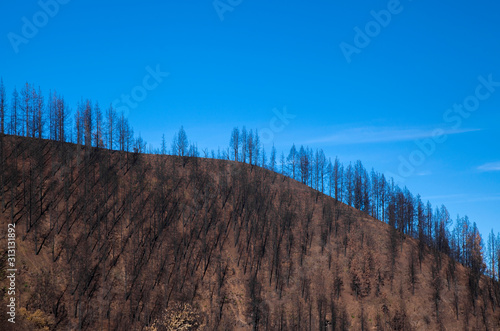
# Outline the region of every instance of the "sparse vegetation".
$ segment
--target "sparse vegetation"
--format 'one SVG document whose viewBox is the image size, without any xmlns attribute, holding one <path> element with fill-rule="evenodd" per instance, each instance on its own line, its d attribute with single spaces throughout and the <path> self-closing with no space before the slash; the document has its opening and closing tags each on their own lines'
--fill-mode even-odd
<svg viewBox="0 0 500 331">
<path fill-rule="evenodd" d="M 445 206 L 434 209 L 374 171 L 369 175 L 360 161 L 345 167 L 336 159 L 332 165 L 321 150 L 293 146 L 287 158 L 281 157 L 280 173 L 273 172 L 277 161 L 268 165 L 256 131 L 234 129 L 231 136 L 231 148 L 202 160 L 195 144 L 190 143 L 183 128 L 177 133 L 172 146 L 175 155 L 167 155 L 166 141 L 156 155 L 147 153 L 147 143 L 136 137 L 123 114 L 116 114 L 111 107 L 103 117 L 98 105 L 85 101 L 77 108 L 73 131 L 69 129 L 69 113 L 62 97 L 52 93 L 45 107 L 42 94 L 27 83 L 20 96 L 15 92 L 10 102 L 10 121 L 0 121 L 10 134 L 0 133 L 1 224 L 16 223 L 19 258 L 26 262 L 18 276 L 19 325 L 27 329 L 72 329 L 93 330 L 136 329 L 163 330 L 230 329 L 345 330 L 352 329 L 411 330 L 415 323 L 430 329 L 474 327 L 492 330 L 499 317 L 500 293 L 498 281 L 498 240 L 490 234 L 488 249 L 488 267 L 484 261 L 484 246 L 476 226 L 465 217 L 459 217 L 450 232 L 451 220 Z M 3 256 L 1 273 L 5 274 L 5 260 Z M 6 115 L 0 99 L 1 116 Z"/>
</svg>

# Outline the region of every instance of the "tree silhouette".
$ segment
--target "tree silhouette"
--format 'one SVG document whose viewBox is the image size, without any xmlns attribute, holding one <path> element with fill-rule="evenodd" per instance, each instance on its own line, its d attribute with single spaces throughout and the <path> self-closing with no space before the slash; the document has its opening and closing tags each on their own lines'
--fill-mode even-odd
<svg viewBox="0 0 500 331">
<path fill-rule="evenodd" d="M 187 135 L 182 125 L 180 129 L 178 132 L 174 137 L 172 144 L 172 148 L 174 156 L 175 155 L 182 156 L 186 156 L 188 151 L 188 147 L 189 145 Z"/>
<path fill-rule="evenodd" d="M 19 129 L 20 124 L 21 124 L 19 116 L 19 95 L 15 87 L 12 94 L 11 103 L 10 124 L 10 134 L 15 135 L 20 135 L 21 133 Z"/>
<path fill-rule="evenodd" d="M 230 142 L 230 146 L 232 150 L 233 154 L 233 160 L 235 161 L 239 161 L 238 152 L 239 152 L 240 136 L 239 129 L 236 127 L 234 127 L 232 132 Z"/>
<path fill-rule="evenodd" d="M 6 133 L 5 126 L 6 106 L 5 88 L 4 85 L 3 80 L 4 79 L 0 78 L 0 134 L 2 134 Z"/>
</svg>

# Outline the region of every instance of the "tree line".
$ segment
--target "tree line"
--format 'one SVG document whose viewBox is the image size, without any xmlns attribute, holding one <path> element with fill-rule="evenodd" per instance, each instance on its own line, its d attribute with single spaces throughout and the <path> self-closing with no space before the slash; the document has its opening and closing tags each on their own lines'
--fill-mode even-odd
<svg viewBox="0 0 500 331">
<path fill-rule="evenodd" d="M 35 255 L 43 254 L 53 265 L 45 271 L 36 271 L 36 281 L 31 288 L 23 290 L 27 309 L 34 311 L 38 309 L 54 317 L 53 328 L 94 329 L 155 328 L 159 322 L 166 324 L 180 314 L 197 324 L 200 320 L 212 329 L 229 329 L 234 321 L 234 311 L 240 308 L 254 329 L 306 330 L 319 329 L 347 330 L 351 324 L 365 330 L 370 324 L 378 329 L 408 330 L 408 317 L 403 298 L 407 295 L 423 297 L 418 288 L 431 287 L 434 313 L 438 322 L 449 312 L 449 293 L 454 292 L 454 310 L 457 320 L 481 319 L 486 326 L 496 318 L 491 315 L 500 304 L 500 283 L 479 281 L 487 261 L 498 259 L 498 239 L 491 233 L 486 257 L 480 233 L 474 223 L 462 216 L 452 228 L 450 215 L 444 206 L 435 208 L 375 171 L 368 172 L 360 161 L 345 166 L 337 158 L 332 162 L 322 150 L 293 146 L 288 154 L 280 153 L 273 147 L 268 157 L 256 130 L 232 129 L 229 146 L 216 151 L 198 150 L 181 126 L 169 146 L 164 136 L 159 150 L 148 149 L 141 137 L 134 137 L 133 130 L 123 114 L 113 114 L 112 106 L 103 114 L 99 104 L 84 99 L 72 113 L 61 96 L 53 92 L 46 103 L 39 91 L 27 83 L 20 95 L 30 95 L 23 107 L 16 105 L 13 117 L 13 99 L 7 104 L 4 92 L 0 93 L 1 121 L 15 135 L 49 139 L 20 139 L 0 134 L 0 183 L 1 219 L 15 223 L 20 240 Z M 395 279 L 401 280 L 399 287 L 400 298 L 393 307 L 381 301 L 375 307 L 378 313 L 362 308 L 369 298 L 378 301 L 397 292 Z M 234 289 L 235 272 L 236 268 L 244 284 L 241 303 Z M 455 260 L 469 266 L 468 280 L 457 276 Z M 430 284 L 418 261 L 432 263 Z M 498 279 L 497 262 L 485 272 Z M 145 152 L 176 155 L 180 157 L 148 157 Z M 29 283 L 29 272 L 18 275 L 20 284 Z M 296 180 L 315 189 L 299 192 Z M 367 213 L 387 223 L 390 227 L 368 220 Z M 404 238 L 413 236 L 420 239 L 415 251 L 412 241 Z M 389 237 L 375 238 L 387 228 Z M 105 148 L 133 153 L 109 153 Z M 188 156 L 203 156 L 211 159 L 200 162 L 200 158 Z M 321 268 L 320 272 L 311 272 L 312 266 Z M 271 304 L 278 297 L 281 304 Z M 408 290 L 405 278 L 412 285 Z"/>
<path fill-rule="evenodd" d="M 387 179 L 385 175 L 372 169 L 368 172 L 360 160 L 344 165 L 337 157 L 333 160 L 327 157 L 322 149 L 314 149 L 301 145 L 299 149 L 293 144 L 287 156 L 283 151 L 278 162 L 276 148 L 272 146 L 269 162 L 264 147 L 259 144 L 258 132 L 236 127 L 231 132 L 229 147 L 225 155 L 232 160 L 257 165 L 280 173 L 301 182 L 350 206 L 360 210 L 392 226 L 402 235 L 408 235 L 420 240 L 420 251 L 426 246 L 448 255 L 457 261 L 481 274 L 485 274 L 498 281 L 500 273 L 500 234 L 489 233 L 487 246 L 483 240 L 475 222 L 471 222 L 468 217 L 457 215 L 455 223 L 445 205 L 433 207 L 429 201 L 424 202 L 419 194 L 413 195 L 407 187 L 402 188 L 394 182 L 393 178 Z M 421 251 L 419 256 L 423 256 Z"/>
<path fill-rule="evenodd" d="M 169 149 L 164 134 L 160 148 L 155 149 L 140 137 L 134 137 L 134 131 L 125 114 L 117 112 L 111 105 L 103 111 L 99 104 L 88 99 L 82 100 L 77 104 L 76 111 L 72 112 L 62 96 L 55 91 L 44 97 L 39 87 L 26 83 L 19 93 L 15 87 L 8 101 L 3 80 L 0 80 L 0 133 L 74 143 L 80 145 L 131 152 L 164 154 L 232 160 L 266 168 L 285 175 L 366 213 L 394 227 L 400 235 L 408 235 L 418 239 L 421 243 L 450 256 L 463 264 L 495 279 L 500 276 L 500 234 L 489 233 L 487 244 L 483 241 L 475 222 L 471 222 L 467 216 L 457 216 L 455 223 L 444 205 L 433 207 L 429 201 L 424 202 L 419 195 L 412 194 L 406 186 L 402 188 L 384 175 L 372 169 L 369 173 L 360 160 L 344 165 L 337 157 L 333 160 L 327 157 L 322 149 L 313 149 L 307 146 L 296 147 L 294 143 L 289 152 L 278 155 L 276 148 L 272 145 L 269 157 L 260 141 L 258 130 L 234 128 L 231 133 L 228 147 L 218 151 L 204 149 L 200 151 L 195 143 L 190 143 L 183 127 L 174 135 Z"/>
</svg>

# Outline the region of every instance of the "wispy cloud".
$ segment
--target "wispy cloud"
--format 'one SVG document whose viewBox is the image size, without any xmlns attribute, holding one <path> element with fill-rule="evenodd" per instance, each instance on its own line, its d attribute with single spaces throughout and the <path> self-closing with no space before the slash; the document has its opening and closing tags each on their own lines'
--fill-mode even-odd
<svg viewBox="0 0 500 331">
<path fill-rule="evenodd" d="M 485 172 L 496 171 L 500 171 L 500 161 L 496 162 L 492 162 L 488 163 L 482 165 L 477 168 L 480 171 Z"/>
<path fill-rule="evenodd" d="M 481 202 L 500 201 L 500 195 L 472 195 L 461 193 L 456 194 L 439 195 L 431 196 L 423 196 L 421 199 L 425 201 L 429 200 L 435 203 L 439 204 L 443 203 L 448 204 L 459 204 Z"/>
<path fill-rule="evenodd" d="M 432 175 L 432 172 L 430 171 L 422 171 L 418 172 L 414 175 L 419 176 L 427 176 Z"/>
<path fill-rule="evenodd" d="M 500 196 L 496 196 L 494 195 L 492 196 L 478 196 L 467 198 L 451 201 L 450 201 L 446 203 L 453 204 L 473 203 L 480 202 L 499 201 L 500 201 Z"/>
<path fill-rule="evenodd" d="M 380 127 L 368 126 L 366 127 L 361 127 L 345 129 L 340 130 L 331 135 L 315 138 L 306 142 L 311 144 L 316 143 L 326 143 L 335 145 L 352 144 L 382 143 L 404 141 L 434 137 L 434 129 L 423 129 L 415 128 L 405 129 L 390 127 Z M 442 133 L 446 135 L 451 135 L 469 132 L 479 131 L 482 129 L 442 129 Z"/>
<path fill-rule="evenodd" d="M 430 200 L 437 201 L 435 200 L 444 201 L 448 201 L 451 199 L 463 198 L 467 195 L 463 194 L 447 194 L 443 195 L 439 195 L 427 196 L 423 196 L 420 198 L 424 201 L 426 200 Z"/>
</svg>

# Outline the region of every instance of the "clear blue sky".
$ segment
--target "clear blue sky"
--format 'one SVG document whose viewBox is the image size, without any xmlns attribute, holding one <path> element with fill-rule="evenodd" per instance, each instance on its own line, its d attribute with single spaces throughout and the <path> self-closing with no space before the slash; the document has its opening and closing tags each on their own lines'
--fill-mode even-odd
<svg viewBox="0 0 500 331">
<path fill-rule="evenodd" d="M 244 125 L 262 130 L 273 128 L 274 108 L 296 116 L 281 130 L 275 130 L 273 140 L 278 149 L 288 149 L 292 143 L 323 148 L 328 156 L 339 156 L 344 163 L 361 159 L 367 168 L 399 176 L 399 182 L 435 204 L 445 204 L 453 216 L 466 214 L 477 223 L 484 236 L 492 228 L 500 232 L 500 86 L 494 82 L 500 82 L 500 3 L 493 1 L 400 1 L 308 1 L 220 0 L 215 9 L 213 1 L 60 1 L 59 8 L 49 7 L 49 16 L 36 0 L 1 3 L 0 73 L 9 92 L 27 81 L 40 86 L 45 91 L 57 89 L 74 109 L 79 98 L 90 98 L 106 106 L 125 95 L 139 91 L 148 72 L 147 67 L 170 73 L 156 86 L 154 79 L 145 81 L 152 90 L 128 112 L 131 123 L 147 142 L 158 146 L 163 132 L 169 139 L 183 124 L 190 139 L 201 148 L 215 149 L 227 145 L 231 128 Z M 420 147 L 415 141 L 429 141 L 435 128 L 446 134 L 446 141 Z M 429 154 L 409 171 L 402 164 L 423 155 L 424 148 L 431 148 Z M 475 111 L 452 112 L 453 106 L 463 104 L 465 99 Z M 485 88 L 479 76 L 494 81 Z M 371 12 L 381 12 L 378 24 Z"/>
</svg>

